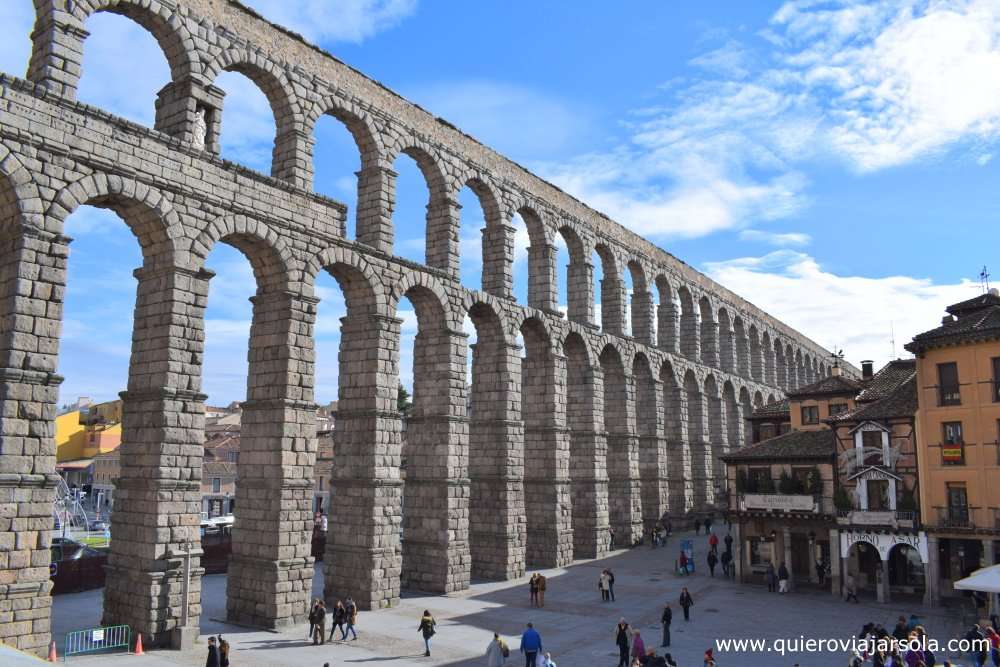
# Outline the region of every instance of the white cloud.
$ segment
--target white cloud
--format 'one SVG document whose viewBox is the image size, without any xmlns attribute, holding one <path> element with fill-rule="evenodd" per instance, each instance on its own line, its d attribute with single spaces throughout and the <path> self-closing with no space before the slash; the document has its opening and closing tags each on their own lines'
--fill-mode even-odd
<svg viewBox="0 0 1000 667">
<path fill-rule="evenodd" d="M 908 357 L 902 346 L 916 334 L 937 326 L 946 306 L 974 296 L 979 285 L 970 281 L 953 284 L 938 284 L 929 279 L 900 276 L 877 278 L 838 275 L 822 268 L 810 255 L 790 250 L 779 250 L 761 257 L 747 257 L 707 264 L 705 268 L 708 275 L 828 349 L 844 349 L 849 360 L 874 359 L 881 365 L 891 357 L 890 332 L 894 330 L 896 356 Z"/>
<path fill-rule="evenodd" d="M 390 29 L 415 12 L 418 0 L 338 0 L 334 2 L 327 0 L 246 0 L 247 4 L 271 21 L 294 30 L 312 42 L 348 42 L 359 43 L 383 31 Z"/>
<path fill-rule="evenodd" d="M 747 229 L 741 231 L 739 236 L 740 240 L 754 242 L 759 242 L 781 247 L 798 246 L 804 246 L 809 244 L 812 239 L 807 233 L 793 232 L 781 233 L 771 232 L 755 229 Z"/>
</svg>

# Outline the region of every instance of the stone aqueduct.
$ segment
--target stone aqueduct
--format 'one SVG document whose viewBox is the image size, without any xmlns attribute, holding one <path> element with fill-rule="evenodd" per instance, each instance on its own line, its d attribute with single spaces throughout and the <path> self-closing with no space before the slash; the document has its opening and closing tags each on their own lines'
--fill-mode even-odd
<svg viewBox="0 0 1000 667">
<path fill-rule="evenodd" d="M 37 17 L 27 78 L 0 77 L 0 204 L 3 210 L 0 432 L 0 640 L 26 649 L 41 650 L 49 640 L 49 548 L 55 464 L 53 436 L 58 390 L 57 359 L 70 239 L 63 235 L 63 220 L 84 203 L 114 210 L 141 244 L 131 363 L 124 403 L 122 462 L 104 604 L 105 623 L 128 623 L 152 642 L 164 641 L 187 605 L 190 626 L 200 617 L 199 523 L 204 397 L 200 392 L 204 313 L 211 275 L 203 261 L 216 243 L 232 244 L 247 256 L 256 276 L 232 557 L 228 578 L 228 615 L 232 621 L 274 627 L 302 620 L 311 594 L 311 487 L 315 450 L 313 325 L 319 306 L 312 284 L 319 271 L 332 273 L 345 293 L 331 527 L 324 564 L 327 595 L 352 595 L 362 609 L 384 607 L 398 600 L 401 586 L 443 592 L 463 589 L 472 578 L 517 578 L 527 565 L 552 567 L 605 553 L 608 525 L 627 543 L 666 511 L 677 517 L 710 508 L 723 480 L 716 454 L 744 441 L 744 415 L 754 406 L 827 373 L 827 351 L 653 245 L 337 60 L 231 0 L 34 0 Z M 89 15 L 100 10 L 126 15 L 153 33 L 169 62 L 172 80 L 158 95 L 154 130 L 75 101 Z M 223 93 L 212 82 L 223 69 L 241 72 L 258 84 L 273 106 L 277 129 L 270 177 L 218 158 Z M 345 123 L 360 149 L 356 239 L 346 238 L 346 207 L 312 192 L 312 127 L 326 113 Z M 394 158 L 402 152 L 416 160 L 428 184 L 425 266 L 393 256 Z M 400 325 L 395 309 L 405 296 L 418 312 L 413 416 L 407 422 L 406 482 L 401 481 L 401 420 L 395 406 Z M 459 189 L 469 185 L 485 211 L 482 291 L 465 290 L 458 284 Z M 513 214 L 525 219 L 530 235 L 528 305 L 512 299 Z M 569 249 L 567 317 L 556 308 L 556 235 Z M 475 322 L 471 414 L 467 414 L 467 336 L 462 325 L 467 313 Z M 601 323 L 594 323 L 592 250 L 603 264 Z M 181 563 L 188 548 L 195 554 L 190 597 L 181 600 Z M 632 274 L 631 336 L 626 333 L 624 271 Z"/>
</svg>

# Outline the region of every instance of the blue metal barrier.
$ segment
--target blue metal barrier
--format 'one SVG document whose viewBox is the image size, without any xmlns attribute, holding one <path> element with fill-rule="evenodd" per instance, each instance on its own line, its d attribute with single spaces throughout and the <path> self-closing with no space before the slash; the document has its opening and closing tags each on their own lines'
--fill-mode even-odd
<svg viewBox="0 0 1000 667">
<path fill-rule="evenodd" d="M 127 653 L 131 652 L 131 631 L 129 626 L 125 625 L 103 627 L 71 632 L 66 635 L 63 656 L 65 662 L 70 656 L 119 649 L 124 649 Z"/>
</svg>

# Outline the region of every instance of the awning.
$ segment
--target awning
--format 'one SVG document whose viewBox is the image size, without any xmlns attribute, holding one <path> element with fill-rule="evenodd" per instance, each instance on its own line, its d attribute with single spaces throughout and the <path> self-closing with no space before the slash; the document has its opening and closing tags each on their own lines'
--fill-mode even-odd
<svg viewBox="0 0 1000 667">
<path fill-rule="evenodd" d="M 64 470 L 68 471 L 73 470 L 83 470 L 91 466 L 94 461 L 91 459 L 84 459 L 80 460 L 76 460 L 63 462 L 56 465 L 56 470 Z"/>
<path fill-rule="evenodd" d="M 970 576 L 956 581 L 953 585 L 956 589 L 995 593 L 1000 592 L 1000 565 L 994 565 L 974 571 Z"/>
</svg>

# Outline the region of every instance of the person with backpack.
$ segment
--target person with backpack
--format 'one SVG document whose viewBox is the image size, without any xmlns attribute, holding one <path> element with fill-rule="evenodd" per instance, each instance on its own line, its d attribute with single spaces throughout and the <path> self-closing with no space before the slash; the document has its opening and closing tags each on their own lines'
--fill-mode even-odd
<svg viewBox="0 0 1000 667">
<path fill-rule="evenodd" d="M 618 667 L 629 667 L 629 656 L 631 640 L 631 630 L 629 625 L 624 618 L 621 618 L 615 629 L 615 642 L 619 650 L 619 660 Z"/>
<path fill-rule="evenodd" d="M 488 647 L 486 652 L 487 662 L 487 667 L 503 667 L 509 654 L 509 649 L 497 632 L 494 636 Z"/>
<path fill-rule="evenodd" d="M 357 621 L 357 607 L 352 598 L 348 595 L 344 607 L 344 622 L 346 627 L 343 631 L 342 640 L 346 640 L 348 631 L 352 634 L 352 640 L 357 640 L 357 634 L 355 628 Z"/>
<path fill-rule="evenodd" d="M 217 635 L 219 659 L 220 667 L 229 667 L 229 658 L 230 646 L 228 642 L 224 640 L 221 634 Z"/>
<path fill-rule="evenodd" d="M 425 643 L 425 657 L 429 657 L 431 655 L 429 645 L 430 640 L 436 632 L 435 628 L 436 623 L 429 610 L 424 610 L 420 623 L 418 627 L 418 632 L 421 632 Z"/>
</svg>

